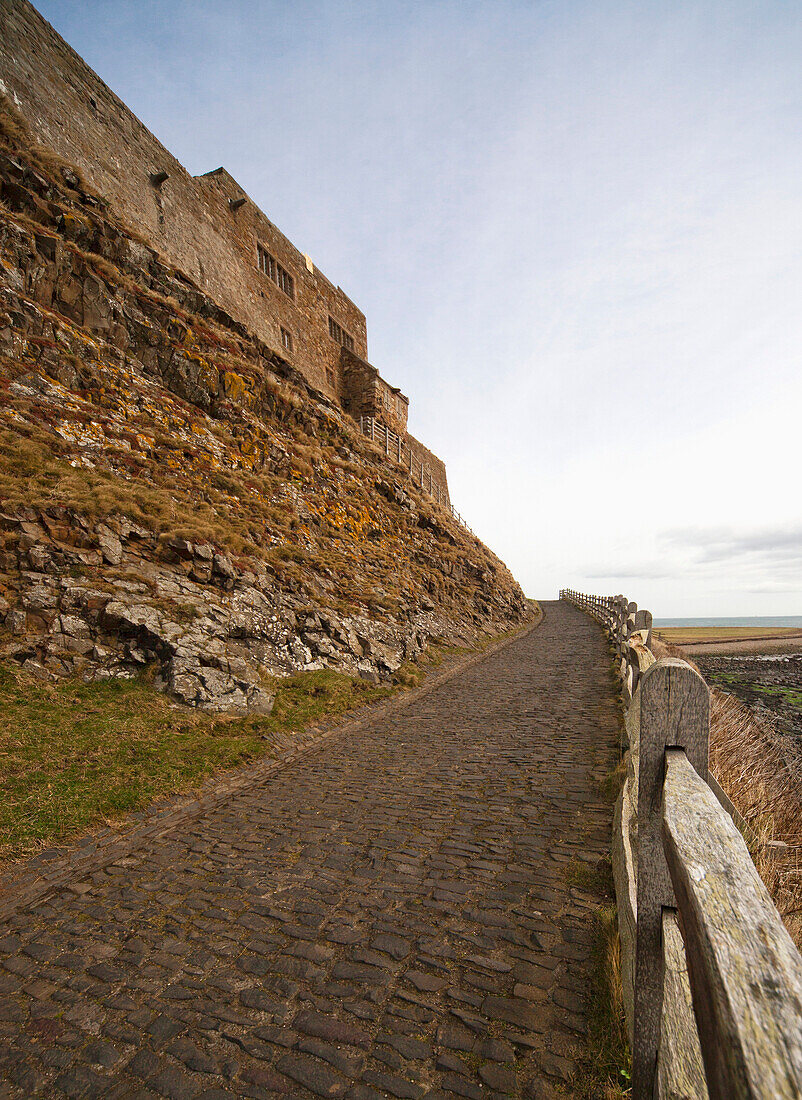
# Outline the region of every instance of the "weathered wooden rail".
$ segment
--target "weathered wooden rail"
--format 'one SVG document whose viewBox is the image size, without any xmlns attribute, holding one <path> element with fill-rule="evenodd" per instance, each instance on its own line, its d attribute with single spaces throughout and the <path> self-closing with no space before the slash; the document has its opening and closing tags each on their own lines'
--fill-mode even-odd
<svg viewBox="0 0 802 1100">
<path fill-rule="evenodd" d="M 650 648 L 652 617 L 622 596 L 600 597 L 564 590 L 559 595 L 594 617 L 605 629 L 617 661 L 625 709 L 624 738 L 625 782 L 614 813 L 613 862 L 622 952 L 622 985 L 633 1060 L 632 1099 L 783 1100 L 802 1097 L 802 960 L 754 866 L 745 841 L 732 817 L 738 815 L 708 771 L 710 710 L 708 688 L 695 669 L 681 659 L 656 659 Z"/>
</svg>

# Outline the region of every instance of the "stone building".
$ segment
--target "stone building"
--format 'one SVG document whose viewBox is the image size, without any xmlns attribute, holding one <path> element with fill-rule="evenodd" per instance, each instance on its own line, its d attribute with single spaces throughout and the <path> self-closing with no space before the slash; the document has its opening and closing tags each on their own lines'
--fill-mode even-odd
<svg viewBox="0 0 802 1100">
<path fill-rule="evenodd" d="M 408 415 L 409 399 L 397 388 L 392 386 L 381 378 L 377 369 L 352 351 L 344 347 L 340 354 L 340 370 L 342 381 L 342 405 L 355 419 L 372 418 L 380 420 L 402 437 L 406 432 Z"/>
<path fill-rule="evenodd" d="M 408 398 L 384 380 L 368 360 L 366 317 L 355 304 L 279 231 L 224 168 L 193 177 L 26 0 L 1 0 L 0 5 L 0 91 L 12 99 L 38 141 L 78 167 L 95 190 L 108 199 L 124 220 L 232 315 L 300 371 L 313 387 L 340 403 L 384 449 L 439 501 L 449 505 L 445 465 L 407 433 Z"/>
</svg>

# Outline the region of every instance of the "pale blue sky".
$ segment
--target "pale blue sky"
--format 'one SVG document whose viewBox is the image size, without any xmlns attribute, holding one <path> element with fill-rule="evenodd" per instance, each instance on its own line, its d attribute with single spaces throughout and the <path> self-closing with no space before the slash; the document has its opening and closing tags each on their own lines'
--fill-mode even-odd
<svg viewBox="0 0 802 1100">
<path fill-rule="evenodd" d="M 661 616 L 802 613 L 802 516 L 800 447 L 802 315 L 802 5 L 795 2 L 597 3 L 448 0 L 375 2 L 212 0 L 40 0 L 39 9 L 184 164 L 195 174 L 224 164 L 274 222 L 365 310 L 371 362 L 411 397 L 411 430 L 447 460 L 454 503 L 532 595 L 550 597 L 562 585 L 597 591 L 623 591 Z"/>
</svg>

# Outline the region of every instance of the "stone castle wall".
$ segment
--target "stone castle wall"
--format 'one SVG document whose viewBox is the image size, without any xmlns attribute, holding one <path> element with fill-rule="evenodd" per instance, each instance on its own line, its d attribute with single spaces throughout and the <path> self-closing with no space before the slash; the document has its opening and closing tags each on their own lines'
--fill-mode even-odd
<svg viewBox="0 0 802 1100">
<path fill-rule="evenodd" d="M 380 419 L 393 431 L 402 436 L 406 433 L 409 401 L 398 389 L 389 386 L 380 376 L 377 369 L 357 355 L 343 348 L 341 353 L 342 405 L 356 419 L 365 416 Z"/>
<path fill-rule="evenodd" d="M 438 457 L 415 438 L 407 433 L 405 441 L 405 454 L 403 460 L 405 466 L 410 469 L 413 480 L 425 490 L 438 499 L 438 503 L 451 507 L 445 464 Z"/>
<path fill-rule="evenodd" d="M 404 437 L 414 466 L 424 465 L 440 488 L 440 500 L 449 500 L 445 464 L 405 432 L 409 400 L 381 377 L 368 362 L 366 317 L 339 287 L 331 283 L 270 221 L 223 167 L 194 178 L 26 0 L 1 0 L 0 5 L 0 91 L 11 98 L 25 118 L 35 139 L 79 168 L 92 188 L 105 197 L 127 224 L 230 313 L 300 371 L 319 390 L 341 403 L 357 420 L 361 414 L 375 416 Z M 291 297 L 259 267 L 259 247 L 293 277 Z M 330 318 L 352 342 L 353 357 L 331 333 Z"/>
<path fill-rule="evenodd" d="M 50 26 L 26 0 L 4 0 L 0 7 L 0 80 L 21 111 L 37 140 L 80 168 L 90 185 L 110 201 L 126 222 L 235 317 L 248 325 L 266 344 L 280 352 L 318 388 L 331 396 L 338 396 L 339 344 L 329 336 L 329 315 L 353 338 L 355 352 L 367 358 L 367 335 L 365 315 L 278 230 L 250 199 L 234 210 L 229 202 L 246 194 L 224 169 L 194 178 Z M 258 243 L 291 274 L 295 284 L 294 301 L 258 268 Z M 290 333 L 293 346 L 289 351 L 282 340 L 281 327 Z M 164 182 L 155 187 L 151 179 L 158 173 L 168 173 Z"/>
</svg>

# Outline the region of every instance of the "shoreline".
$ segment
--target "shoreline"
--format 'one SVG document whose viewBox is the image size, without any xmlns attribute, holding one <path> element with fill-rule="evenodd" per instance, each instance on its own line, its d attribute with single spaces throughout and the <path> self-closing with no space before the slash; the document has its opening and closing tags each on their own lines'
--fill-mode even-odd
<svg viewBox="0 0 802 1100">
<path fill-rule="evenodd" d="M 794 628 L 706 628 L 658 627 L 653 630 L 654 637 L 690 656 L 721 655 L 746 656 L 791 654 L 802 653 L 802 629 Z"/>
<path fill-rule="evenodd" d="M 678 643 L 662 639 L 689 656 L 732 656 L 789 655 L 802 653 L 802 634 L 787 638 L 748 638 L 727 640 Z"/>
<path fill-rule="evenodd" d="M 703 655 L 696 658 L 700 671 L 710 686 L 734 696 L 747 705 L 759 716 L 769 716 L 776 721 L 781 732 L 802 741 L 802 653 L 798 652 L 794 655 L 771 654 L 764 651 L 756 654 L 717 654 Z"/>
</svg>

